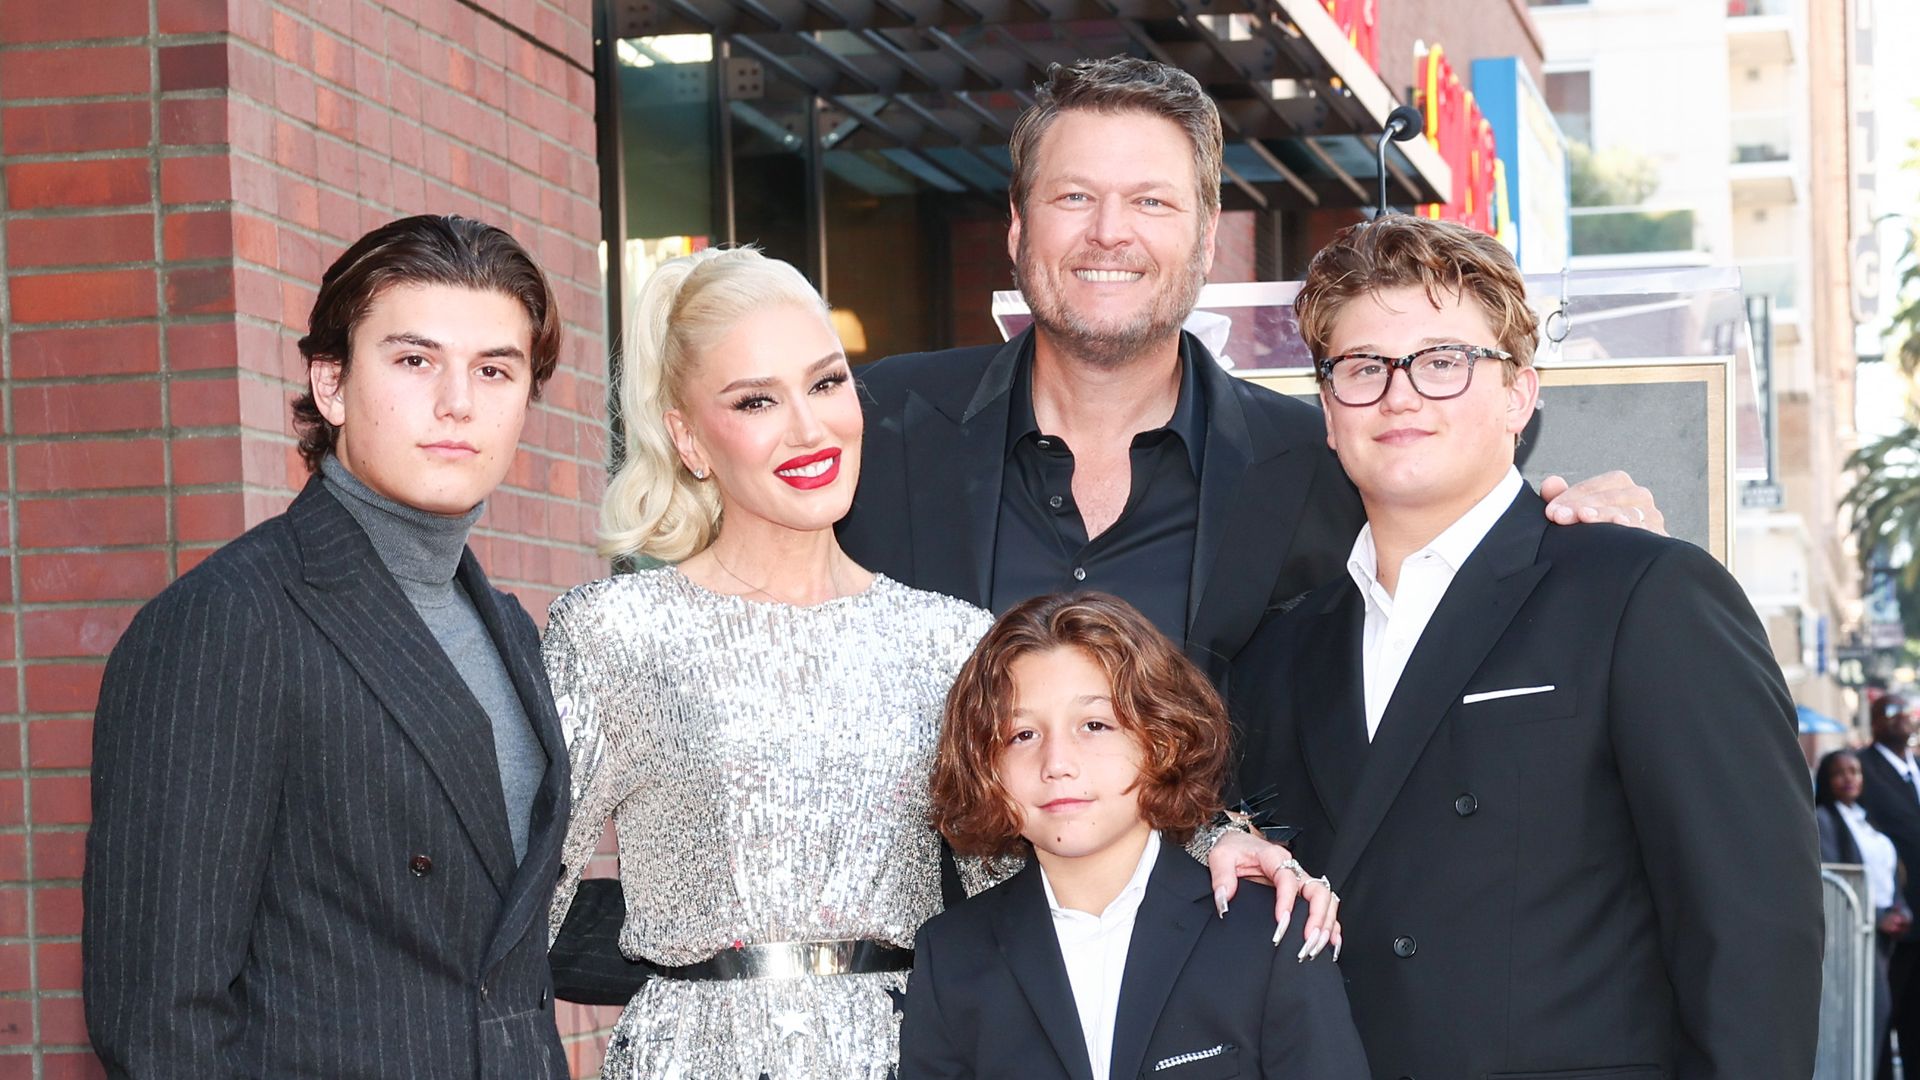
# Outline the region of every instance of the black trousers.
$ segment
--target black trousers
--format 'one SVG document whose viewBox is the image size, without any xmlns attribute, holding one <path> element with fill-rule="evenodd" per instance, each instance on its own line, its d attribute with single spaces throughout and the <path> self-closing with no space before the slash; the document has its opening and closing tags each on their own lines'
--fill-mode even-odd
<svg viewBox="0 0 1920 1080">
<path fill-rule="evenodd" d="M 1888 960 L 1887 979 L 1890 990 L 1891 1012 L 1887 1026 L 1881 1033 L 1876 1080 L 1893 1080 L 1893 1055 L 1889 1033 L 1898 1032 L 1904 1076 L 1910 1080 L 1920 1080 L 1920 940 L 1895 943 Z"/>
</svg>

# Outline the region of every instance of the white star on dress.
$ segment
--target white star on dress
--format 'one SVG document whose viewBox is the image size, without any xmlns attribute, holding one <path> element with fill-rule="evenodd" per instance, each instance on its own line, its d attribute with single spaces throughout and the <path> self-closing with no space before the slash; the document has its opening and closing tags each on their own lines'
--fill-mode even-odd
<svg viewBox="0 0 1920 1080">
<path fill-rule="evenodd" d="M 810 1034 L 806 1017 L 798 1011 L 787 1011 L 774 1017 L 774 1025 L 779 1029 L 782 1039 L 790 1036 L 799 1035 L 805 1036 Z"/>
</svg>

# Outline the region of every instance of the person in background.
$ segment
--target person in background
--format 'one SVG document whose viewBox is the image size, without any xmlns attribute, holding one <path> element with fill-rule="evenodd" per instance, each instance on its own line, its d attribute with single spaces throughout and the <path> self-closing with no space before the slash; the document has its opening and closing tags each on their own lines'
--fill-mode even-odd
<svg viewBox="0 0 1920 1080">
<path fill-rule="evenodd" d="M 1101 593 L 1077 593 L 1028 599 L 1002 616 L 963 667 L 947 702 L 933 782 L 934 822 L 958 853 L 990 860 L 1025 858 L 1025 867 L 1007 881 L 935 917 L 919 933 L 903 1024 L 900 1080 L 1058 1080 L 1140 1076 L 1365 1079 L 1366 1063 L 1332 956 L 1309 959 L 1302 926 L 1277 928 L 1269 903 L 1242 903 L 1219 917 L 1212 908 L 1207 872 L 1178 847 L 1217 810 L 1231 739 L 1224 707 L 1205 676 L 1128 603 Z M 1249 898 L 1266 899 L 1263 886 L 1248 885 Z"/>
<path fill-rule="evenodd" d="M 1870 899 L 1876 914 L 1875 987 L 1874 1001 L 1876 1047 L 1886 1043 L 1892 1006 L 1888 977 L 1888 960 L 1894 945 L 1912 924 L 1912 911 L 1898 889 L 1901 866 L 1893 841 L 1871 825 L 1860 802 L 1864 778 L 1861 762 L 1853 750 L 1837 750 L 1822 757 L 1815 773 L 1816 820 L 1823 862 L 1864 866 Z"/>
<path fill-rule="evenodd" d="M 326 270 L 300 347 L 311 385 L 292 408 L 301 454 L 314 474 L 290 507 L 214 553 L 143 608 L 109 658 L 94 728 L 93 816 L 86 849 L 83 972 L 89 1038 L 112 1077 L 558 1080 L 569 1072 L 555 1022 L 543 929 L 567 821 L 568 764 L 532 621 L 513 598 L 494 589 L 466 544 L 469 531 L 512 463 L 529 405 L 558 363 L 562 323 L 546 277 L 506 231 L 464 218 L 421 214 L 366 234 Z"/>
<path fill-rule="evenodd" d="M 1920 764 L 1917 764 L 1911 746 L 1916 722 L 1906 699 L 1893 693 L 1874 700 L 1868 708 L 1873 744 L 1857 753 L 1863 780 L 1858 801 L 1872 826 L 1890 839 L 1903 866 L 1920 867 Z M 1920 927 L 1911 924 L 1897 937 L 1887 961 L 1891 1014 L 1889 1032 L 1896 1037 L 1900 1054 L 1909 1077 L 1920 1069 Z M 1895 1037 L 1883 1039 L 1877 1074 L 1882 1080 L 1892 1080 Z M 1920 910 L 1920 875 L 1909 873 L 1901 890 L 1909 911 Z"/>
</svg>

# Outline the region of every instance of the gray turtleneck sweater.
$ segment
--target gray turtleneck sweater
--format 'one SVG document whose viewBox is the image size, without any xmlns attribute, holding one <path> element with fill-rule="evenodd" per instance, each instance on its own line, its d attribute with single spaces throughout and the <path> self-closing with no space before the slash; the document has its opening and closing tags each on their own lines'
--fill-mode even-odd
<svg viewBox="0 0 1920 1080">
<path fill-rule="evenodd" d="M 516 863 L 526 856 L 533 798 L 549 763 L 499 653 L 473 603 L 456 576 L 469 531 L 482 512 L 483 505 L 459 516 L 441 516 L 400 504 L 372 490 L 331 455 L 321 465 L 326 487 L 367 532 L 374 548 L 490 720 Z"/>
</svg>

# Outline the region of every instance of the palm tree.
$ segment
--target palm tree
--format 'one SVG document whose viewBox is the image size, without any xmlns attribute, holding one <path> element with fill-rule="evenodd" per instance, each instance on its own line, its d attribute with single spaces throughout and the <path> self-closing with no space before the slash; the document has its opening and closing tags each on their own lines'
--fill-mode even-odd
<svg viewBox="0 0 1920 1080">
<path fill-rule="evenodd" d="M 1920 427 L 1909 420 L 1897 431 L 1860 448 L 1849 457 L 1847 465 L 1860 477 L 1843 498 L 1851 513 L 1851 525 L 1865 572 L 1871 577 L 1876 553 L 1885 553 L 1898 568 L 1902 599 L 1920 582 L 1920 560 L 1912 556 L 1920 550 Z"/>
</svg>

